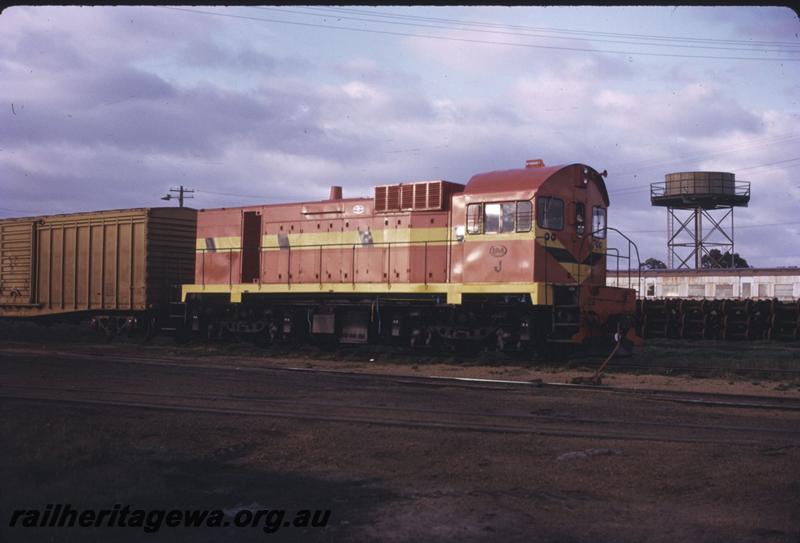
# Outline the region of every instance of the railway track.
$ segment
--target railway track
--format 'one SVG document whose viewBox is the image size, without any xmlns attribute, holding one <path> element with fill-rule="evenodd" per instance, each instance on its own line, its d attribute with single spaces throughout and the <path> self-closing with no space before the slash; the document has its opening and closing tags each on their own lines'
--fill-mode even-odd
<svg viewBox="0 0 800 543">
<path fill-rule="evenodd" d="M 255 407 L 254 404 L 270 403 L 270 400 L 249 398 L 244 400 L 205 395 L 189 399 L 185 397 L 110 391 L 85 391 L 78 389 L 50 389 L 44 392 L 41 387 L 4 387 L 0 388 L 0 398 L 28 403 L 82 406 L 94 406 L 279 418 L 372 425 L 490 433 L 519 433 L 559 437 L 589 438 L 603 440 L 644 441 L 752 446 L 763 446 L 766 440 L 782 446 L 800 446 L 800 431 L 794 430 L 718 425 L 681 424 L 600 419 L 561 419 L 555 417 L 502 414 L 481 414 L 451 411 L 447 412 L 413 409 L 389 409 L 391 415 L 374 416 L 381 407 L 290 402 L 277 402 L 295 410 Z M 705 433 L 700 438 L 689 435 L 665 435 L 665 431 L 687 431 L 692 434 Z M 725 434 L 736 434 L 736 438 L 714 437 L 714 433 Z M 598 429 L 580 430 L 582 426 L 602 427 Z"/>
<path fill-rule="evenodd" d="M 615 365 L 611 365 L 607 368 L 607 372 L 618 372 L 631 371 L 654 372 L 666 374 L 708 375 L 713 374 L 725 374 L 748 375 L 779 375 L 783 377 L 796 377 L 800 378 L 800 369 L 774 368 L 740 368 L 704 366 L 683 366 L 661 365 L 633 364 L 620 363 Z"/>
<path fill-rule="evenodd" d="M 370 372 L 300 367 L 231 365 L 200 363 L 185 357 L 158 357 L 135 355 L 110 355 L 91 351 L 77 352 L 19 349 L 1 349 L 0 354 L 32 354 L 84 360 L 94 359 L 106 364 L 112 363 L 146 367 L 158 367 L 160 371 L 165 371 L 184 375 L 188 372 L 199 372 L 204 375 L 209 371 L 219 371 L 223 374 L 214 375 L 214 379 L 238 382 L 250 382 L 252 374 L 267 375 L 284 372 L 299 372 L 357 377 L 415 386 L 443 386 L 498 390 L 509 390 L 513 387 L 553 387 L 590 393 L 607 392 L 645 397 L 649 399 L 734 407 L 779 409 L 795 411 L 800 409 L 800 395 L 796 398 L 760 395 L 749 395 L 703 392 L 688 392 L 653 389 L 587 385 L 518 380 L 486 379 L 430 375 L 417 376 L 409 375 L 402 376 Z M 640 366 L 645 369 L 653 366 Z"/>
<path fill-rule="evenodd" d="M 625 372 L 633 371 L 669 375 L 723 375 L 730 374 L 754 376 L 779 376 L 783 378 L 796 378 L 800 381 L 800 368 L 766 368 L 746 367 L 742 368 L 711 366 L 683 366 L 660 364 L 633 364 L 622 360 L 614 360 L 606 369 L 606 373 Z M 107 353 L 89 350 L 72 350 L 68 351 L 56 350 L 21 348 L 7 348 L 0 351 L 11 354 L 17 353 L 23 355 L 33 353 L 44 355 L 54 355 L 77 358 L 102 358 L 106 360 L 123 359 L 130 362 L 139 361 L 144 364 L 148 363 L 162 365 L 173 364 L 186 367 L 187 355 L 177 356 L 165 356 L 137 355 L 127 353 L 123 355 L 111 355 Z M 585 367 L 593 369 L 592 364 L 587 362 Z M 229 368 L 232 366 L 218 366 L 222 368 Z M 242 369 L 247 366 L 235 366 Z M 425 363 L 431 363 L 427 358 Z M 219 354 L 224 357 L 224 352 Z M 191 363 L 196 366 L 196 361 Z"/>
<path fill-rule="evenodd" d="M 0 359 L 3 375 L 0 396 L 6 402 L 68 406 L 101 407 L 295 419 L 320 422 L 488 433 L 511 433 L 610 440 L 724 444 L 751 446 L 800 446 L 800 399 L 616 388 L 504 380 L 471 379 L 434 376 L 407 377 L 305 368 L 235 368 L 169 359 L 148 359 L 120 356 L 90 360 L 84 370 L 99 380 L 99 386 L 86 385 L 82 376 L 71 377 L 70 369 L 79 353 L 50 354 L 48 358 L 33 362 L 34 370 Z M 781 422 L 763 426 L 751 413 L 770 409 Z M 301 382 L 306 389 L 289 394 L 265 390 L 285 381 L 289 387 Z M 590 408 L 590 404 L 630 406 L 630 415 L 622 410 L 607 413 Z M 566 404 L 588 405 L 586 409 L 563 411 L 558 406 Z M 474 409 L 452 409 L 456 399 L 467 405 L 476 404 Z M 666 405 L 679 406 L 681 417 L 675 417 Z M 613 395 L 610 402 L 599 395 Z M 204 391 L 203 386 L 219 390 Z"/>
</svg>

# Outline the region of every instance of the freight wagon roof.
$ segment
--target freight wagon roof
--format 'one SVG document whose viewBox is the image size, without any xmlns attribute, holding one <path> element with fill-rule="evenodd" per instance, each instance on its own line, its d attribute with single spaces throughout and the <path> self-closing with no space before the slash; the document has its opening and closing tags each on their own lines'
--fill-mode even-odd
<svg viewBox="0 0 800 543">
<path fill-rule="evenodd" d="M 597 171 L 588 166 L 576 163 L 546 167 L 533 167 L 517 169 L 495 171 L 474 175 L 466 185 L 465 194 L 486 194 L 506 192 L 531 193 L 531 198 L 545 182 L 558 173 L 567 168 L 575 166 L 586 167 L 592 174 L 593 179 L 597 182 L 604 200 L 608 206 L 608 194 L 603 179 Z"/>
<path fill-rule="evenodd" d="M 81 218 L 90 216 L 105 215 L 111 215 L 125 213 L 137 213 L 161 210 L 177 210 L 182 209 L 188 211 L 196 211 L 195 209 L 187 207 L 182 208 L 167 206 L 161 207 L 133 208 L 92 211 L 71 212 L 69 213 L 36 215 L 17 217 L 0 218 L 0 222 L 7 221 L 24 221 L 72 218 Z"/>
</svg>

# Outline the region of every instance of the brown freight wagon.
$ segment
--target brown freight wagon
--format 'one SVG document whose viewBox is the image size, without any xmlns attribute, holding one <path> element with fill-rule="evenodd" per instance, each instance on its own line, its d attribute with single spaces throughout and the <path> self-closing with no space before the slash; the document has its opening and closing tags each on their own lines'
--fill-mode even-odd
<svg viewBox="0 0 800 543">
<path fill-rule="evenodd" d="M 102 314 L 121 315 L 148 310 L 165 310 L 170 301 L 178 300 L 180 284 L 191 282 L 194 274 L 196 211 L 188 208 L 139 208 L 8 219 L 0 220 L 0 317 L 88 316 Z"/>
</svg>

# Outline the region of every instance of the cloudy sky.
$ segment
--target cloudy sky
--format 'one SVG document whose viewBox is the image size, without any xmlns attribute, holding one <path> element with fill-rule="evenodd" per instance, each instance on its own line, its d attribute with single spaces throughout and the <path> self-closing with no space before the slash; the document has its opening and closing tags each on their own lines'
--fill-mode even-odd
<svg viewBox="0 0 800 543">
<path fill-rule="evenodd" d="M 736 211 L 737 251 L 757 266 L 800 265 L 800 20 L 790 9 L 763 7 L 546 7 L 116 7 L 9 7 L 0 16 L 0 217 L 158 205 L 169 188 L 182 184 L 196 190 L 192 206 L 205 208 L 326 198 L 330 184 L 343 185 L 345 196 L 370 195 L 372 185 L 436 178 L 465 183 L 474 173 L 523 166 L 526 159 L 541 158 L 548 164 L 582 162 L 609 172 L 610 224 L 631 233 L 645 257 L 666 258 L 666 211 L 649 206 L 649 185 L 669 172 L 704 169 L 729 171 L 752 183 L 751 207 Z"/>
</svg>

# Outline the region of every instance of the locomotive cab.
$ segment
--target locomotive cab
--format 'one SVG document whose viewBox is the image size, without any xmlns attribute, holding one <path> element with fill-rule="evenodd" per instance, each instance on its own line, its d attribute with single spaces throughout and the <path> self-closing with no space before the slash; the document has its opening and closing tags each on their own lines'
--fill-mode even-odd
<svg viewBox="0 0 800 543">
<path fill-rule="evenodd" d="M 596 335 L 607 335 L 621 316 L 635 313 L 635 295 L 633 290 L 606 287 L 607 218 L 608 196 L 602 174 L 583 164 L 546 167 L 539 161 L 532 161 L 523 169 L 491 172 L 474 176 L 466 186 L 463 197 L 465 233 L 460 268 L 464 285 L 483 286 L 499 283 L 510 285 L 529 284 L 531 303 L 535 306 L 547 307 L 552 326 L 551 340 L 574 342 Z"/>
<path fill-rule="evenodd" d="M 498 282 L 511 283 L 581 284 L 587 281 L 591 284 L 605 285 L 604 257 L 608 198 L 602 176 L 592 168 L 579 164 L 569 166 L 537 167 L 475 175 L 465 187 L 462 206 L 454 205 L 454 222 L 458 224 L 458 208 L 464 209 L 464 250 L 461 270 L 464 283 Z"/>
</svg>

